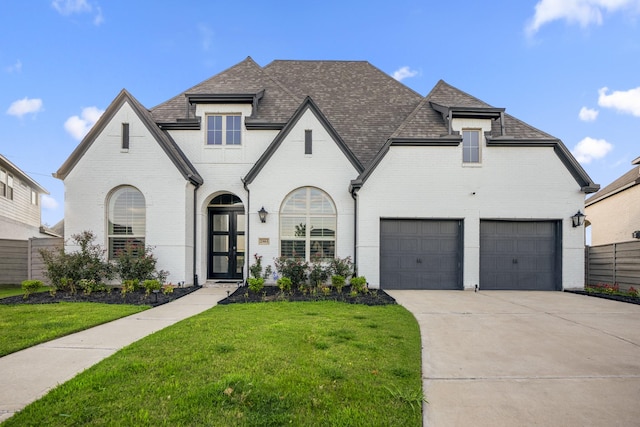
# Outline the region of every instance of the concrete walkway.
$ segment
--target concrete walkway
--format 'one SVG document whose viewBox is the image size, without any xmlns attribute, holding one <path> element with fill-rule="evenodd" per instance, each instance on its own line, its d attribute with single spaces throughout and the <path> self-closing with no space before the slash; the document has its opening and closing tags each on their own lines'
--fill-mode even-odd
<svg viewBox="0 0 640 427">
<path fill-rule="evenodd" d="M 227 296 L 227 288 L 207 286 L 172 302 L 80 332 L 35 346 L 0 358 L 0 422 L 10 417 L 16 412 L 45 394 L 57 385 L 69 380 L 79 373 L 126 346 L 148 335 L 215 306 L 217 302 Z"/>
<path fill-rule="evenodd" d="M 420 324 L 423 350 L 423 379 L 426 398 L 424 425 L 429 427 L 474 426 L 640 426 L 640 306 L 561 292 L 486 291 L 476 293 L 469 291 L 388 291 L 396 300 L 413 313 Z"/>
</svg>

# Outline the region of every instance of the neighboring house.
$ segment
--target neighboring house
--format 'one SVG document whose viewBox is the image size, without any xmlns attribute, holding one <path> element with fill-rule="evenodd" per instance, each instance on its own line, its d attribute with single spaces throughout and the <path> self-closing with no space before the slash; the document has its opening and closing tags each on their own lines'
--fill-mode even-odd
<svg viewBox="0 0 640 427">
<path fill-rule="evenodd" d="M 635 167 L 587 199 L 585 203 L 586 220 L 591 227 L 591 242 L 593 246 L 629 241 L 639 238 L 634 236 L 633 232 L 640 232 L 640 156 L 631 162 Z"/>
<path fill-rule="evenodd" d="M 50 193 L 5 157 L 0 154 L 0 239 L 25 240 L 34 237 L 47 237 L 47 232 L 41 225 L 41 195 Z"/>
<path fill-rule="evenodd" d="M 153 246 L 161 268 L 169 271 L 172 282 L 200 283 L 206 280 L 243 280 L 256 254 L 263 256 L 263 266 L 280 256 L 309 259 L 351 256 L 371 287 L 442 289 L 533 289 L 557 290 L 584 286 L 584 228 L 571 226 L 571 216 L 584 208 L 584 194 L 599 190 L 561 141 L 441 81 L 424 97 L 364 61 L 275 61 L 262 68 L 249 58 L 149 110 L 124 89 L 55 175 L 65 183 L 65 236 L 91 229 L 112 256 L 131 241 Z M 263 223 L 258 212 L 268 212 Z"/>
</svg>

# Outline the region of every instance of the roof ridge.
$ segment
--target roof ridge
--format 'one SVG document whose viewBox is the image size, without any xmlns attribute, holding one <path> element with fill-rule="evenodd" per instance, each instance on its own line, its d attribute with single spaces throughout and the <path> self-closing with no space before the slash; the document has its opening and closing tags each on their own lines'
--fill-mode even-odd
<svg viewBox="0 0 640 427">
<path fill-rule="evenodd" d="M 191 92 L 193 89 L 203 85 L 208 82 L 222 74 L 227 72 L 232 69 L 246 63 L 254 65 L 259 69 L 263 68 L 253 60 L 251 56 L 247 56 L 245 59 L 205 79 L 194 85 L 174 96 L 160 103 L 149 109 L 151 111 L 156 109 L 166 104 L 175 99 L 185 95 L 187 93 Z"/>
<path fill-rule="evenodd" d="M 448 83 L 442 79 L 440 79 L 438 83 L 434 89 L 439 86 L 445 85 L 450 88 L 472 99 L 488 106 L 492 108 L 497 108 L 492 105 L 460 89 L 459 88 Z"/>
</svg>

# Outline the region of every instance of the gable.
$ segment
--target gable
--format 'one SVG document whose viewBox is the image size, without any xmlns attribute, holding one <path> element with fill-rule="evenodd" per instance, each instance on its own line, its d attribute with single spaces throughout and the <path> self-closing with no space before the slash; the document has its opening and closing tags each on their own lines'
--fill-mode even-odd
<svg viewBox="0 0 640 427">
<path fill-rule="evenodd" d="M 454 146 L 459 145 L 461 138 L 458 132 L 453 131 L 453 122 L 458 118 L 462 119 L 489 120 L 491 130 L 485 133 L 486 147 L 552 147 L 554 152 L 579 185 L 583 192 L 590 193 L 597 191 L 600 187 L 593 182 L 586 172 L 560 140 L 504 112 L 504 108 L 496 108 L 440 80 L 432 90 L 398 128 L 361 175 L 351 183 L 352 190 L 356 191 L 363 185 L 374 169 L 388 152 L 391 145 Z"/>
<path fill-rule="evenodd" d="M 159 129 L 150 116 L 149 112 L 143 108 L 139 102 L 125 90 L 123 89 L 114 100 L 85 137 L 54 175 L 54 177 L 64 180 L 103 131 L 122 107 L 127 103 L 131 108 L 185 179 L 198 186 L 202 184 L 203 180 L 195 168 L 176 144 L 168 133 Z"/>
<path fill-rule="evenodd" d="M 267 163 L 275 153 L 289 134 L 296 126 L 306 112 L 311 112 L 320 123 L 328 134 L 351 164 L 358 173 L 364 169 L 362 165 L 346 144 L 332 126 L 311 98 L 307 97 L 287 124 L 276 137 L 263 154 L 243 179 L 244 184 L 250 184 L 258 175 Z"/>
<path fill-rule="evenodd" d="M 599 202 L 615 194 L 620 193 L 640 184 L 640 166 L 636 166 L 596 193 L 585 202 L 585 206 L 589 206 Z M 635 163 L 638 159 L 633 163 Z"/>
</svg>

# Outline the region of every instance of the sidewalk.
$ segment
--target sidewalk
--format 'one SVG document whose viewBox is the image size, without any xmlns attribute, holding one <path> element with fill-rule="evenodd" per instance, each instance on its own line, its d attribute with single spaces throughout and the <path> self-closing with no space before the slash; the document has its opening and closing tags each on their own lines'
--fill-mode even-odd
<svg viewBox="0 0 640 427">
<path fill-rule="evenodd" d="M 222 287 L 205 287 L 172 302 L 80 332 L 41 344 L 0 358 L 0 375 L 2 382 L 0 389 L 0 423 L 24 407 L 44 395 L 51 389 L 128 345 L 146 336 L 213 307 L 219 301 L 227 296 L 227 289 Z"/>
</svg>

